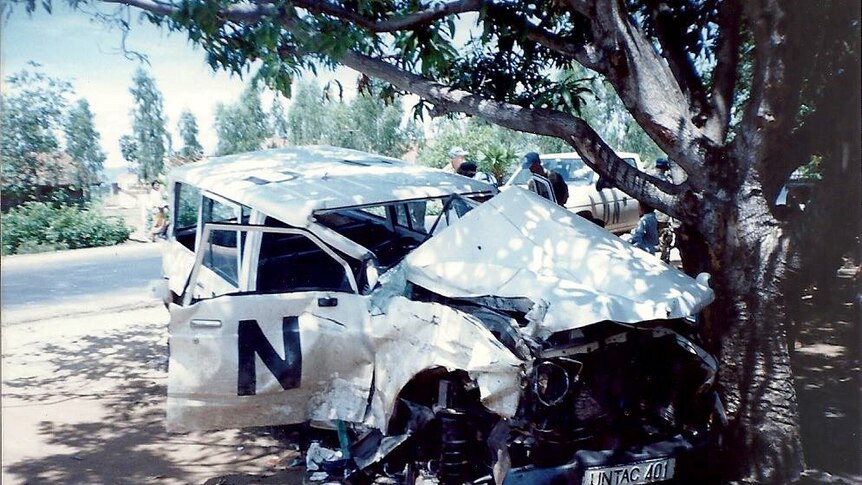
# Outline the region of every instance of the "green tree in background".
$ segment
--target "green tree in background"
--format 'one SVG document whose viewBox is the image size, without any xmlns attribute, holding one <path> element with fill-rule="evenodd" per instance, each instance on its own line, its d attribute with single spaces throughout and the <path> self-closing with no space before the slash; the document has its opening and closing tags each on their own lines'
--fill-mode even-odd
<svg viewBox="0 0 862 485">
<path fill-rule="evenodd" d="M 137 166 L 137 143 L 135 139 L 132 135 L 127 134 L 121 136 L 118 140 L 119 147 L 123 158 L 130 166 Z"/>
<path fill-rule="evenodd" d="M 418 162 L 430 166 L 439 168 L 450 162 L 449 151 L 456 146 L 465 149 L 469 154 L 467 158 L 477 163 L 479 170 L 491 174 L 501 183 L 514 169 L 522 156 L 529 151 L 536 151 L 540 153 L 548 153 L 570 151 L 571 147 L 554 138 L 515 131 L 490 123 L 479 118 L 440 118 L 435 121 L 436 135 L 419 151 Z"/>
<path fill-rule="evenodd" d="M 166 120 L 163 107 L 163 98 L 153 79 L 143 68 L 139 68 L 135 73 L 130 91 L 133 97 L 134 105 L 132 110 L 133 126 L 133 132 L 132 136 L 135 142 L 135 149 L 134 160 L 138 165 L 138 175 L 141 180 L 146 181 L 155 178 L 164 171 L 164 160 L 167 153 L 168 134 L 166 128 Z"/>
<path fill-rule="evenodd" d="M 199 132 L 196 119 L 189 109 L 187 109 L 182 112 L 178 121 L 178 130 L 183 143 L 182 147 L 179 151 L 179 156 L 187 158 L 199 158 L 203 153 L 203 149 L 198 140 L 198 136 Z"/>
<path fill-rule="evenodd" d="M 60 175 L 59 155 L 60 144 L 56 134 L 61 129 L 67 104 L 65 97 L 72 89 L 68 82 L 50 77 L 41 72 L 38 64 L 30 63 L 29 67 L 7 78 L 2 107 L 2 132 L 0 136 L 0 156 L 2 160 L 2 186 L 4 206 L 38 198 L 37 186 L 42 182 L 49 182 Z"/>
<path fill-rule="evenodd" d="M 258 150 L 262 148 L 266 139 L 272 135 L 267 118 L 261 106 L 260 89 L 253 85 L 245 89 L 238 103 L 231 105 L 217 104 L 215 112 L 215 126 L 218 137 L 217 155 L 225 155 Z"/>
<path fill-rule="evenodd" d="M 409 148 L 410 139 L 400 127 L 403 114 L 402 101 L 398 98 L 387 102 L 380 95 L 380 87 L 360 93 L 348 102 L 332 103 L 329 107 L 330 117 L 332 124 L 328 142 L 334 145 L 396 157 L 402 156 Z"/>
<path fill-rule="evenodd" d="M 297 83 L 290 107 L 287 114 L 287 122 L 289 129 L 289 139 L 293 145 L 303 145 L 327 143 L 327 135 L 330 131 L 329 127 L 330 121 L 323 95 L 323 91 L 315 79 L 300 79 Z"/>
<path fill-rule="evenodd" d="M 105 162 L 106 157 L 101 147 L 100 140 L 100 135 L 96 130 L 94 124 L 94 116 L 90 110 L 89 103 L 84 99 L 79 99 L 69 112 L 64 129 L 66 141 L 66 151 L 73 160 L 77 170 L 77 185 L 84 190 L 88 198 L 90 185 L 96 182 Z"/>
<path fill-rule="evenodd" d="M 289 138 L 290 129 L 284 108 L 279 96 L 276 94 L 273 100 L 269 116 L 273 136 L 278 139 L 280 144 L 286 143 Z"/>
</svg>

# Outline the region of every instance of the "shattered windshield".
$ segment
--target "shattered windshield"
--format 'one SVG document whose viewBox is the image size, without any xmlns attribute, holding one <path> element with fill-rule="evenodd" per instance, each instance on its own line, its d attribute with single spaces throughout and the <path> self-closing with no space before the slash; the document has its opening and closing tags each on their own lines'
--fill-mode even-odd
<svg viewBox="0 0 862 485">
<path fill-rule="evenodd" d="M 457 195 L 447 197 L 391 202 L 375 205 L 335 209 L 315 214 L 316 221 L 374 253 L 380 265 L 385 268 L 391 267 L 430 237 L 449 225 L 477 206 L 480 202 Z"/>
</svg>

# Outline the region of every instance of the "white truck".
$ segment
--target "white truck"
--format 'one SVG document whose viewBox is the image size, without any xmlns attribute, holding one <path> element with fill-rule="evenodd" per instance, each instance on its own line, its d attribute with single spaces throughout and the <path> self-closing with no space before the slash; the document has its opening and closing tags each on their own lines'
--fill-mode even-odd
<svg viewBox="0 0 862 485">
<path fill-rule="evenodd" d="M 609 231 L 615 233 L 627 232 L 636 226 L 639 218 L 638 201 L 617 188 L 607 188 L 597 190 L 598 174 L 586 165 L 580 155 L 575 152 L 542 154 L 541 159 L 543 166 L 547 172 L 557 171 L 567 183 L 569 194 L 565 207 L 573 212 L 589 211 L 593 218 L 604 222 L 605 228 Z M 519 168 L 505 185 L 527 186 L 532 176 L 528 169 Z M 619 151 L 618 156 L 634 167 L 643 170 L 643 165 L 638 154 Z"/>
</svg>

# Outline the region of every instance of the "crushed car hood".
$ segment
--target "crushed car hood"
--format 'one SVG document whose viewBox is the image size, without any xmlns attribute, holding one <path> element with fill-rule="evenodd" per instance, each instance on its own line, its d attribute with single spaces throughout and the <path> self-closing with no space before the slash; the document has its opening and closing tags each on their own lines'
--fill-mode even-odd
<svg viewBox="0 0 862 485">
<path fill-rule="evenodd" d="M 530 332 L 537 336 L 573 329 L 605 320 L 627 323 L 635 323 L 649 320 L 681 318 L 695 314 L 714 299 L 713 291 L 707 286 L 708 275 L 702 275 L 696 280 L 584 219 L 528 191 L 513 186 L 476 208 L 413 251 L 403 263 L 407 281 L 449 298 L 493 297 L 529 299 L 534 305 L 528 317 L 534 324 Z"/>
</svg>

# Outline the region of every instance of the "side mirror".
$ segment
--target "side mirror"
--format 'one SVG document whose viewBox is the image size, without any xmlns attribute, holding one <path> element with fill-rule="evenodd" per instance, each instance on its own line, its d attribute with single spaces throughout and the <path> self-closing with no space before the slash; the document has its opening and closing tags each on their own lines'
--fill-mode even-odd
<svg viewBox="0 0 862 485">
<path fill-rule="evenodd" d="M 376 262 L 374 258 L 370 258 L 365 260 L 364 265 L 364 269 L 365 283 L 369 292 L 375 288 L 378 282 L 379 278 L 379 274 Z"/>
</svg>

